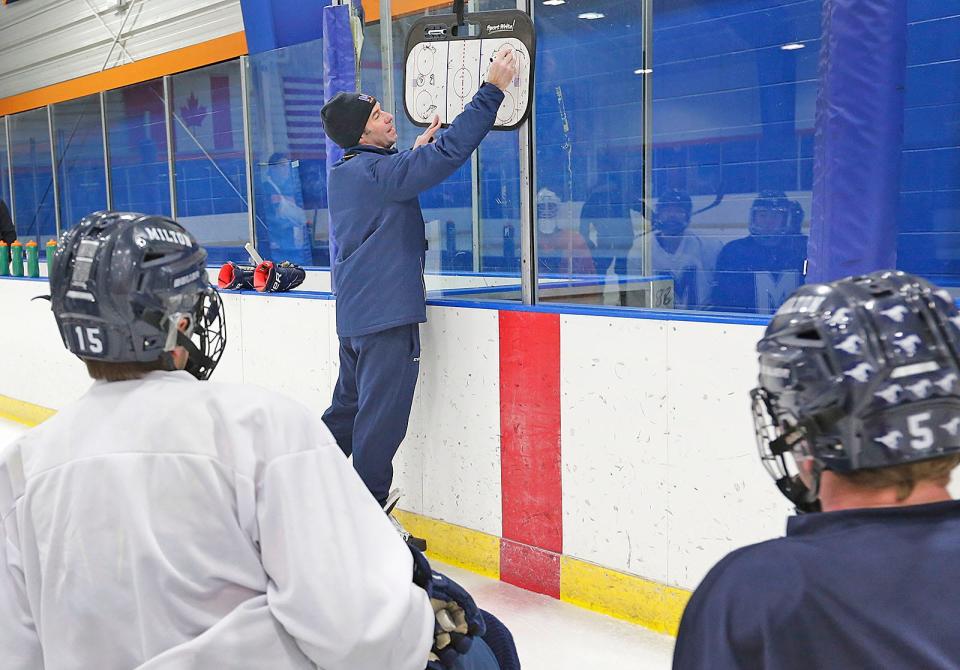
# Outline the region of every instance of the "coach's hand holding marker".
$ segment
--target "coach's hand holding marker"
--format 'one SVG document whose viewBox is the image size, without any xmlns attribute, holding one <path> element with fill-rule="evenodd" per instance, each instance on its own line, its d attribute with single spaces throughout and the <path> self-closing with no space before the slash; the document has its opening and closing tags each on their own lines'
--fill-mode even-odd
<svg viewBox="0 0 960 670">
<path fill-rule="evenodd" d="M 486 75 L 486 81 L 505 91 L 517 74 L 517 63 L 513 48 L 508 45 L 501 48 L 493 59 Z"/>
</svg>

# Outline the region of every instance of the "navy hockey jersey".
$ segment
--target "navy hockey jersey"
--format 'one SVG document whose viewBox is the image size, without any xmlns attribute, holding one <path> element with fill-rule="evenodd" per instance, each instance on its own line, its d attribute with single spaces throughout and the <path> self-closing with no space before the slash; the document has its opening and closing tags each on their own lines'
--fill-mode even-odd
<svg viewBox="0 0 960 670">
<path fill-rule="evenodd" d="M 960 501 L 913 506 L 851 510 L 790 517 L 786 537 L 746 547 L 728 555 L 711 570 L 694 594 L 684 613 L 676 645 L 673 667 L 678 670 L 786 670 L 884 668 L 936 670 L 960 669 L 960 638 L 957 621 L 960 616 Z"/>
<path fill-rule="evenodd" d="M 807 255 L 807 237 L 803 235 L 761 236 L 750 235 L 730 242 L 724 246 L 717 259 L 715 277 L 716 286 L 712 298 L 713 308 L 719 311 L 752 312 L 771 315 L 803 282 L 804 261 Z"/>
</svg>

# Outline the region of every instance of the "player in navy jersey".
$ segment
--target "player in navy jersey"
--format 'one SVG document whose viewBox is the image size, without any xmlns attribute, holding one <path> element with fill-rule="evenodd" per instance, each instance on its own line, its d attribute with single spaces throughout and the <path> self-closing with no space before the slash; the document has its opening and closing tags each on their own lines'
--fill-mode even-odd
<svg viewBox="0 0 960 670">
<path fill-rule="evenodd" d="M 684 614 L 675 650 L 674 669 L 922 668 L 926 670 L 960 667 L 960 636 L 955 634 L 960 606 L 960 502 L 953 501 L 946 487 L 960 456 L 960 317 L 950 294 L 906 273 L 881 272 L 831 283 L 801 287 L 780 307 L 759 343 L 760 385 L 752 392 L 756 430 L 762 461 L 799 514 L 788 520 L 786 537 L 738 549 L 715 566 L 696 590 Z"/>
<path fill-rule="evenodd" d="M 799 203 L 788 199 L 783 191 L 762 191 L 753 202 L 750 210 L 749 235 L 726 244 L 716 259 L 715 286 L 712 299 L 713 308 L 720 311 L 745 311 L 767 314 L 772 314 L 786 298 L 803 283 L 803 272 L 807 251 L 807 237 L 800 232 L 804 214 Z"/>
</svg>

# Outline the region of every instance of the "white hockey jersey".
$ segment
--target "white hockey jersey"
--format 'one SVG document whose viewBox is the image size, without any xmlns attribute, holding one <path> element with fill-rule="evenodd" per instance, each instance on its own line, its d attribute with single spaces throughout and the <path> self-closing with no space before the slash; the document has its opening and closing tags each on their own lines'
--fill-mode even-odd
<svg viewBox="0 0 960 670">
<path fill-rule="evenodd" d="M 325 426 L 301 405 L 264 389 L 196 381 L 186 372 L 154 372 L 135 382 L 95 383 L 83 397 L 3 450 L 0 462 L 0 663 L 4 670 L 150 670 L 223 669 L 424 670 L 431 643 L 434 616 L 425 592 L 411 583 L 412 560 L 408 550 L 335 443 Z"/>
<path fill-rule="evenodd" d="M 691 232 L 682 236 L 676 250 L 672 253 L 663 248 L 657 239 L 655 234 L 651 234 L 651 257 L 653 274 L 670 274 L 674 283 L 674 307 L 682 309 L 704 309 L 709 305 L 716 261 L 723 243 L 715 238 L 701 237 Z M 637 237 L 628 257 L 628 273 L 632 275 L 641 275 L 644 236 Z"/>
</svg>

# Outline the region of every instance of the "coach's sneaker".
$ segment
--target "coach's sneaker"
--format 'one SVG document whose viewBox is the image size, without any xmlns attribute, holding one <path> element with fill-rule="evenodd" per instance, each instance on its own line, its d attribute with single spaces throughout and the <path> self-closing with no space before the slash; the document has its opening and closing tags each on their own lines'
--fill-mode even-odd
<svg viewBox="0 0 960 670">
<path fill-rule="evenodd" d="M 391 515 L 397 503 L 402 496 L 401 489 L 393 489 L 389 494 L 383 508 L 389 519 L 404 541 L 414 548 L 421 552 L 425 552 L 427 548 L 427 543 L 425 539 L 416 537 L 409 533 L 396 518 Z"/>
</svg>

